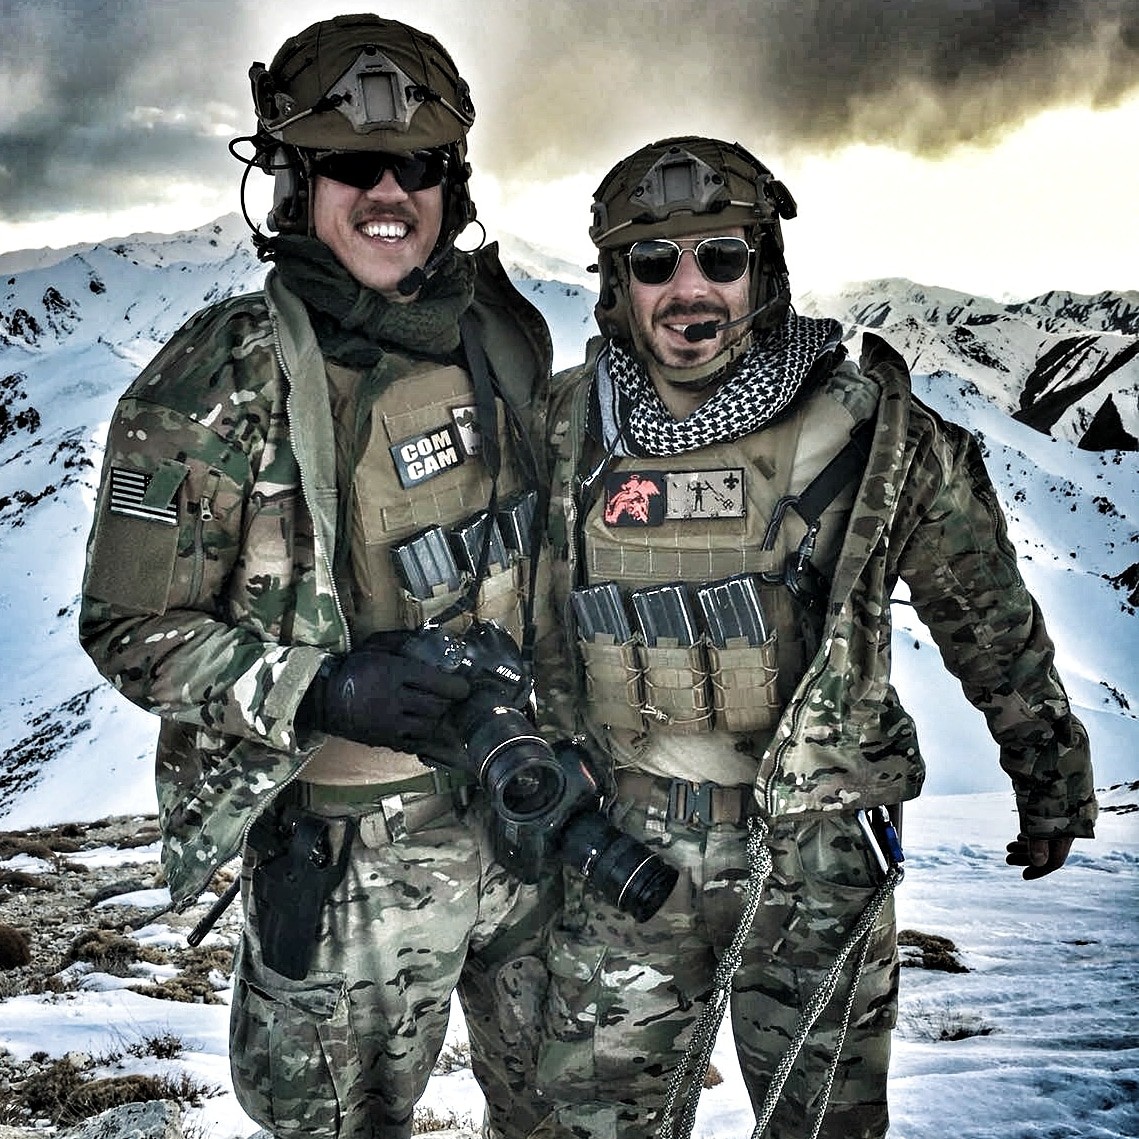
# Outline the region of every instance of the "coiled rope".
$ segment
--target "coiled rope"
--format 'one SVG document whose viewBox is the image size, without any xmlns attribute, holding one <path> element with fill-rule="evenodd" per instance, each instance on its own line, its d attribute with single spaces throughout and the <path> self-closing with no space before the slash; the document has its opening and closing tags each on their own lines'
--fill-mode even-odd
<svg viewBox="0 0 1139 1139">
<path fill-rule="evenodd" d="M 743 911 L 731 943 L 718 962 L 713 978 L 713 990 L 697 1021 L 685 1055 L 673 1075 L 664 1108 L 660 1139 L 690 1139 L 700 1095 L 720 1025 L 729 999 L 732 979 L 741 964 L 743 950 L 762 898 L 762 888 L 773 868 L 772 855 L 765 842 L 769 829 L 764 821 L 754 816 L 749 818 L 746 852 L 749 875 Z M 684 1105 L 678 1119 L 676 1114 L 678 1101 Z"/>
<path fill-rule="evenodd" d="M 772 870 L 772 856 L 764 841 L 769 833 L 767 825 L 757 817 L 748 820 L 747 858 L 749 875 L 743 911 L 731 943 L 720 959 L 713 977 L 713 990 L 698 1019 L 686 1052 L 673 1076 L 663 1110 L 660 1139 L 691 1139 L 700 1095 L 722 1019 L 730 997 L 731 982 L 742 961 L 743 948 L 750 933 L 762 896 L 762 888 Z M 773 1074 L 757 1116 L 751 1139 L 762 1139 L 781 1098 L 786 1082 L 811 1032 L 837 990 L 843 969 L 854 950 L 861 947 L 855 962 L 831 1065 L 826 1077 L 818 1115 L 809 1139 L 817 1139 L 828 1105 L 839 1060 L 852 1016 L 855 998 L 868 953 L 871 933 L 887 902 L 904 876 L 904 867 L 895 863 L 868 903 L 829 970 L 801 1014 L 793 1039 Z"/>
</svg>

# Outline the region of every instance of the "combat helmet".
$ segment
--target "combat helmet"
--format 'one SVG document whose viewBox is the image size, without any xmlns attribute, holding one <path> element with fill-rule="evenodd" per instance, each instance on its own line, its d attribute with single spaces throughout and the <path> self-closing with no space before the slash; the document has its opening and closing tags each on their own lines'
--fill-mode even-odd
<svg viewBox="0 0 1139 1139">
<path fill-rule="evenodd" d="M 308 233 L 311 228 L 311 162 L 320 151 L 371 150 L 405 154 L 424 149 L 444 149 L 448 158 L 442 231 L 437 249 L 448 246 L 476 213 L 468 188 L 470 168 L 466 161 L 466 136 L 476 116 L 468 85 L 461 77 L 450 55 L 434 37 L 400 22 L 369 14 L 342 15 L 313 24 L 283 44 L 268 67 L 254 62 L 249 72 L 258 127 L 254 140 L 255 164 L 275 175 L 274 204 L 267 223 L 275 231 Z"/>
<path fill-rule="evenodd" d="M 600 292 L 595 314 L 602 333 L 611 339 L 637 340 L 628 304 L 628 265 L 623 255 L 634 242 L 650 238 L 677 237 L 741 226 L 754 252 L 749 303 L 752 331 L 759 334 L 782 323 L 791 301 L 780 219 L 795 218 L 798 209 L 789 191 L 768 168 L 738 143 L 697 136 L 678 136 L 651 143 L 616 164 L 604 177 L 594 194 L 589 235 L 599 251 Z M 753 342 L 750 335 L 700 369 L 700 375 L 677 376 L 678 382 L 709 382 Z"/>
</svg>

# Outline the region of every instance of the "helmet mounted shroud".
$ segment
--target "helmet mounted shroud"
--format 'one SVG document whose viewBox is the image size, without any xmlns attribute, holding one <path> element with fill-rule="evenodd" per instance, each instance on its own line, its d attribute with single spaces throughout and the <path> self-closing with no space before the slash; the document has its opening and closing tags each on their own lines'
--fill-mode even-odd
<svg viewBox="0 0 1139 1139">
<path fill-rule="evenodd" d="M 684 386 L 704 386 L 717 377 L 753 343 L 751 333 L 762 333 L 781 324 L 790 305 L 790 290 L 780 220 L 796 217 L 797 207 L 789 191 L 768 168 L 738 143 L 697 136 L 680 136 L 651 143 L 613 166 L 595 191 L 589 235 L 599 251 L 600 292 L 594 315 L 604 336 L 632 343 L 641 349 L 630 312 L 628 264 L 623 254 L 637 241 L 654 238 L 694 237 L 739 226 L 756 253 L 753 265 L 748 308 L 755 313 L 748 333 L 698 369 L 667 369 L 670 380 Z"/>
<path fill-rule="evenodd" d="M 283 44 L 268 67 L 254 62 L 249 72 L 258 127 L 252 141 L 256 152 L 252 164 L 275 176 L 274 203 L 266 223 L 272 231 L 310 234 L 312 162 L 319 151 L 380 151 L 402 155 L 425 149 L 443 149 L 448 157 L 442 230 L 433 255 L 446 250 L 477 213 L 468 191 L 470 168 L 466 161 L 466 136 L 476 116 L 469 89 L 446 50 L 434 37 L 398 21 L 365 14 L 341 16 L 315 23 Z"/>
</svg>

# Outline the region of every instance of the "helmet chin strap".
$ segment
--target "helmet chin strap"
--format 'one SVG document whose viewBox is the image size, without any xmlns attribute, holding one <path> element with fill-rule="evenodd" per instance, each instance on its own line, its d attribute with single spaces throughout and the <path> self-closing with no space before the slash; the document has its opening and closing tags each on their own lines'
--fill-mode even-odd
<svg viewBox="0 0 1139 1139">
<path fill-rule="evenodd" d="M 396 288 L 401 297 L 411 297 L 420 290 L 437 270 L 450 252 L 456 248 L 457 240 L 470 224 L 476 224 L 483 234 L 473 253 L 486 242 L 486 229 L 474 214 L 474 209 L 468 198 L 468 212 L 457 228 L 450 234 L 441 238 L 435 249 L 422 267 L 415 267 L 398 282 Z M 444 201 L 450 190 L 449 186 L 444 184 Z"/>
</svg>

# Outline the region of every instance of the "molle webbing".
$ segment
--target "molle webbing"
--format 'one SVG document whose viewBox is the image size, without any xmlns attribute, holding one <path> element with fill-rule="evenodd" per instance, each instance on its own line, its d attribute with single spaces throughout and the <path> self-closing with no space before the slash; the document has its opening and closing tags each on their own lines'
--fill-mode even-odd
<svg viewBox="0 0 1139 1139">
<path fill-rule="evenodd" d="M 453 413 L 474 404 L 468 375 L 458 366 L 421 362 L 410 367 L 402 382 L 389 387 L 372 403 L 370 429 L 355 471 L 351 528 L 353 594 L 355 598 L 354 632 L 357 636 L 381 629 L 411 627 L 420 622 L 409 610 L 406 595 L 392 565 L 391 546 L 435 524 L 447 528 L 486 509 L 492 482 L 480 455 L 436 454 L 442 471 L 409 487 L 403 486 L 391 452 L 404 440 L 441 437 L 454 423 Z M 518 465 L 512 448 L 502 456 L 500 480 L 505 493 L 519 488 Z M 492 434 L 501 437 L 507 423 L 505 411 L 498 410 Z"/>
<path fill-rule="evenodd" d="M 761 606 L 770 635 L 764 644 L 716 646 L 702 639 L 692 647 L 655 645 L 636 638 L 627 644 L 580 641 L 590 715 L 619 733 L 695 734 L 716 731 L 764 733 L 773 727 L 818 644 L 822 623 L 821 606 L 845 533 L 846 513 L 856 493 L 875 426 L 874 416 L 858 425 L 844 402 L 821 390 L 805 400 L 798 411 L 761 432 L 666 459 L 611 458 L 594 484 L 606 488 L 602 500 L 586 491 L 587 513 L 578 517 L 582 576 L 587 584 L 615 581 L 623 596 L 649 585 L 684 583 L 691 596 L 700 585 L 739 574 L 756 574 L 761 584 Z M 738 470 L 746 488 L 742 515 L 704 516 L 670 508 L 644 525 L 606 523 L 606 505 L 625 490 L 625 472 L 639 484 L 661 487 L 665 502 L 685 471 Z M 652 748 L 627 758 L 653 769 Z M 792 526 L 780 525 L 789 509 L 797 515 Z"/>
</svg>

